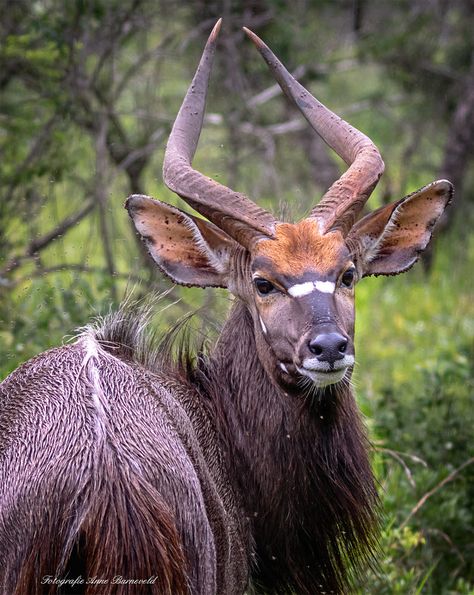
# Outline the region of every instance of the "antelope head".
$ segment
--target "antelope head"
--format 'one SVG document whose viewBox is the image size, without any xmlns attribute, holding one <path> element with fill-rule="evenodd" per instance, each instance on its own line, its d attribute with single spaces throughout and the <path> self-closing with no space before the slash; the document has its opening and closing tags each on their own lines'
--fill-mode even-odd
<svg viewBox="0 0 474 595">
<path fill-rule="evenodd" d="M 452 185 L 444 180 L 435 182 L 410 195 L 358 219 L 362 208 L 383 173 L 384 165 L 378 149 L 369 138 L 331 112 L 296 81 L 260 38 L 246 28 L 246 33 L 254 43 L 284 92 L 300 110 L 310 125 L 350 167 L 329 189 L 307 218 L 295 224 L 281 222 L 240 193 L 235 192 L 193 169 L 192 162 L 202 127 L 208 84 L 220 24 L 219 20 L 211 33 L 196 73 L 178 114 L 168 141 L 163 168 L 165 184 L 207 219 L 184 212 L 165 203 L 140 195 L 131 195 L 126 206 L 153 259 L 174 282 L 184 285 L 226 287 L 246 304 L 252 316 L 258 356 L 272 380 L 286 391 L 295 391 L 303 381 L 321 387 L 341 382 L 350 375 L 354 364 L 354 287 L 359 280 L 368 275 L 394 275 L 410 269 L 429 242 L 433 227 L 452 197 Z"/>
</svg>

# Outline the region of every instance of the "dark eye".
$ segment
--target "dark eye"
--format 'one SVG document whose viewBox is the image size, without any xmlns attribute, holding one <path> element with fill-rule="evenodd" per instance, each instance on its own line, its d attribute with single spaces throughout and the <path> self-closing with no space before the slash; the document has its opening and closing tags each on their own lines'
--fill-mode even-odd
<svg viewBox="0 0 474 595">
<path fill-rule="evenodd" d="M 262 278 L 255 278 L 254 281 L 256 287 L 258 292 L 262 295 L 266 295 L 273 291 L 275 288 L 272 283 Z"/>
<path fill-rule="evenodd" d="M 347 269 L 343 274 L 341 278 L 341 285 L 344 287 L 349 288 L 353 286 L 355 275 L 355 270 L 353 269 Z"/>
</svg>

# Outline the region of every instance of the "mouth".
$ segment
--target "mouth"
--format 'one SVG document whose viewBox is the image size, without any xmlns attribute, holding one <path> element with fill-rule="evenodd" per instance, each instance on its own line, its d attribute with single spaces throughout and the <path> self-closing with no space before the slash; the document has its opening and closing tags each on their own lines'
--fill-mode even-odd
<svg viewBox="0 0 474 595">
<path fill-rule="evenodd" d="M 334 370 L 320 370 L 310 369 L 303 367 L 297 367 L 299 374 L 308 378 L 319 388 L 323 388 L 330 385 L 338 383 L 343 379 L 347 372 L 348 366 Z"/>
<path fill-rule="evenodd" d="M 323 388 L 330 385 L 335 384 L 343 380 L 350 367 L 354 365 L 354 355 L 346 355 L 345 357 L 337 361 L 332 365 L 330 365 L 326 362 L 321 362 L 316 359 L 305 359 L 302 366 L 295 366 L 299 374 L 312 380 L 315 385 L 319 388 Z"/>
</svg>

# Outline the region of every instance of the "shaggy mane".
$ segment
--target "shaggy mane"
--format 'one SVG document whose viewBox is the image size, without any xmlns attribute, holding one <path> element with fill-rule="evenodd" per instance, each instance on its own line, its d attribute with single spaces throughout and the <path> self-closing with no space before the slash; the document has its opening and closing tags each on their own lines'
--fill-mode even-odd
<svg viewBox="0 0 474 595">
<path fill-rule="evenodd" d="M 152 323 L 167 306 L 157 308 L 169 292 L 165 292 L 140 300 L 125 299 L 117 310 L 96 318 L 94 322 L 87 327 L 105 351 L 125 361 L 136 363 L 156 374 L 171 374 L 183 380 L 189 380 L 193 377 L 196 360 L 202 352 L 206 341 L 204 336 L 199 345 L 193 337 L 193 330 L 190 325 L 196 312 L 192 312 L 179 319 L 164 331 Z"/>
</svg>

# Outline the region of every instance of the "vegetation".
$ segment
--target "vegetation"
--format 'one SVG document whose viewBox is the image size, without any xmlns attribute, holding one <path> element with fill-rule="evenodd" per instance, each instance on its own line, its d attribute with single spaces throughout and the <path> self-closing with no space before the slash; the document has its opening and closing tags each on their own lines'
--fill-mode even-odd
<svg viewBox="0 0 474 595">
<path fill-rule="evenodd" d="M 361 405 L 368 418 L 375 447 L 375 463 L 384 498 L 385 528 L 383 538 L 382 572 L 361 592 L 388 593 L 473 593 L 474 510 L 473 506 L 474 450 L 472 442 L 474 378 L 474 359 L 472 282 L 465 275 L 466 267 L 472 266 L 474 242 L 461 248 L 453 241 L 454 231 L 440 241 L 433 270 L 428 278 L 420 269 L 397 279 L 377 279 L 364 281 L 358 288 L 358 365 L 355 380 Z"/>
<path fill-rule="evenodd" d="M 196 159 L 199 169 L 258 199 L 265 207 L 295 219 L 305 214 L 342 167 L 281 98 L 259 57 L 239 30 L 243 24 L 261 35 L 319 98 L 374 139 L 386 160 L 387 172 L 371 207 L 392 200 L 442 176 L 454 180 L 458 193 L 428 258 L 405 276 L 363 280 L 357 290 L 357 366 L 354 380 L 374 446 L 374 463 L 385 502 L 380 563 L 359 593 L 474 594 L 474 283 L 474 240 L 472 233 L 474 126 L 474 7 L 467 0 L 376 3 L 371 0 L 349 2 L 301 1 L 287 4 L 279 0 L 194 2 L 116 0 L 16 0 L 2 18 L 0 37 L 0 379 L 34 355 L 73 336 L 76 329 L 117 305 L 128 288 L 135 286 L 136 295 L 165 290 L 171 285 L 154 269 L 132 231 L 122 204 L 130 192 L 143 192 L 177 205 L 179 200 L 163 187 L 160 172 L 164 143 L 207 34 L 218 15 L 225 19 L 208 105 L 208 116 Z M 187 312 L 198 308 L 195 325 L 213 334 L 215 321 L 224 318 L 229 299 L 223 291 L 175 288 L 160 302 L 168 306 L 155 319 L 160 331 Z"/>
</svg>

